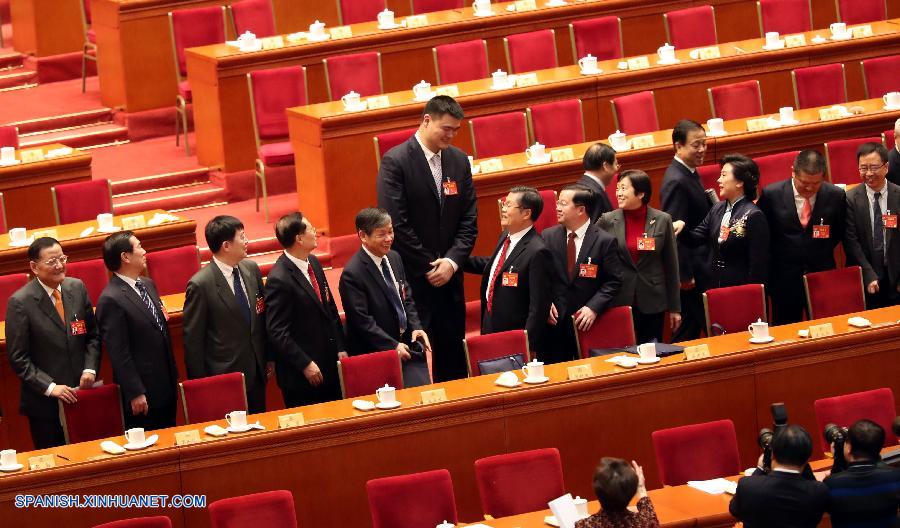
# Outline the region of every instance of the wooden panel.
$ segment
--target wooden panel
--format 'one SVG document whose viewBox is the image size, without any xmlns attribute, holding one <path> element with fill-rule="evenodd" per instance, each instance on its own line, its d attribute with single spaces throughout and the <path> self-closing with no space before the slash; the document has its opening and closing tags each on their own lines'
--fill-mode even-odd
<svg viewBox="0 0 900 528">
<path fill-rule="evenodd" d="M 80 5 L 80 0 L 10 0 L 10 9 L 14 36 L 13 43 L 15 50 L 21 53 L 41 57 L 81 51 L 84 41 L 84 32 Z"/>
</svg>

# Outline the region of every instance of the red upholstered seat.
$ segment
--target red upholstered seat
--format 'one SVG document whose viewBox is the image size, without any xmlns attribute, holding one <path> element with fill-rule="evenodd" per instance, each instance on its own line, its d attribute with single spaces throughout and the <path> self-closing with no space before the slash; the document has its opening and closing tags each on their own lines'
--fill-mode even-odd
<svg viewBox="0 0 900 528">
<path fill-rule="evenodd" d="M 248 78 L 252 100 L 253 117 L 259 140 L 282 139 L 288 138 L 288 127 L 286 109 L 291 107 L 307 105 L 306 72 L 304 67 L 290 66 L 250 72 Z"/>
<path fill-rule="evenodd" d="M 664 16 L 668 42 L 678 49 L 682 49 L 706 46 L 711 46 L 717 44 L 714 8 L 709 5 L 705 5 L 667 12 Z"/>
<path fill-rule="evenodd" d="M 258 154 L 263 163 L 267 166 L 282 166 L 294 164 L 294 153 L 290 141 L 271 143 L 265 144 L 260 146 Z"/>
<path fill-rule="evenodd" d="M 170 14 L 178 72 L 181 78 L 185 78 L 187 73 L 184 49 L 225 42 L 224 7 L 220 6 L 210 6 L 172 11 Z"/>
<path fill-rule="evenodd" d="M 804 285 L 806 290 L 809 319 L 817 319 L 865 311 L 865 300 L 864 287 L 861 268 L 856 265 L 827 271 L 804 274 Z"/>
<path fill-rule="evenodd" d="M 800 109 L 846 103 L 846 84 L 843 64 L 838 63 L 797 69 L 792 71 L 794 86 L 796 107 Z"/>
<path fill-rule="evenodd" d="M 412 10 L 413 14 L 418 14 L 462 8 L 464 4 L 463 0 L 412 0 Z"/>
<path fill-rule="evenodd" d="M 66 440 L 68 444 L 91 441 L 104 438 L 120 436 L 124 434 L 124 422 L 121 399 L 118 384 L 109 383 L 92 389 L 79 389 L 77 395 L 77 402 L 72 404 L 65 404 L 60 399 L 59 404 L 61 411 L 60 415 Z"/>
<path fill-rule="evenodd" d="M 386 384 L 399 389 L 403 388 L 401 360 L 396 350 L 389 350 L 358 355 L 343 359 L 338 362 L 343 398 L 351 398 L 361 396 L 372 396 L 376 390 Z"/>
<path fill-rule="evenodd" d="M 72 262 L 68 262 L 66 268 L 66 276 L 79 279 L 83 281 L 86 287 L 91 302 L 95 306 L 104 288 L 109 280 L 109 273 L 105 266 L 103 259 Z"/>
<path fill-rule="evenodd" d="M 591 349 L 612 349 L 630 346 L 637 344 L 633 323 L 631 306 L 620 306 L 609 308 L 600 314 L 587 332 L 581 332 L 576 328 L 576 341 L 581 358 L 588 358 Z"/>
<path fill-rule="evenodd" d="M 18 148 L 19 146 L 18 129 L 15 125 L 7 125 L 3 126 L 0 126 L 0 147 L 11 147 Z"/>
<path fill-rule="evenodd" d="M 86 35 L 87 41 L 92 44 L 96 44 L 96 34 L 95 29 L 91 28 L 87 30 Z"/>
<path fill-rule="evenodd" d="M 329 238 L 329 250 L 331 258 L 330 263 L 332 268 L 342 268 L 356 252 L 358 252 L 361 246 L 361 242 L 357 234 L 346 235 Z"/>
<path fill-rule="evenodd" d="M 481 375 L 479 362 L 513 355 L 520 354 L 526 364 L 530 358 L 530 353 L 526 330 L 511 330 L 483 335 L 478 335 L 464 339 L 464 346 L 467 359 L 467 365 L 470 377 Z"/>
<path fill-rule="evenodd" d="M 860 419 L 869 419 L 879 424 L 885 431 L 884 447 L 895 446 L 898 440 L 892 429 L 892 423 L 896 415 L 894 395 L 890 388 L 880 388 L 867 391 L 820 399 L 814 401 L 814 408 L 818 427 L 817 431 L 823 431 L 827 424 L 833 423 L 841 427 L 848 427 Z M 824 443 L 824 437 L 820 434 L 816 434 L 821 452 L 825 452 L 831 450 Z"/>
<path fill-rule="evenodd" d="M 510 73 L 518 73 L 553 68 L 557 67 L 557 56 L 554 30 L 546 29 L 513 35 L 504 38 L 504 46 L 506 51 L 508 68 Z"/>
<path fill-rule="evenodd" d="M 469 339 L 472 337 L 480 335 L 481 313 L 481 304 L 479 300 L 469 301 L 465 303 L 465 338 Z"/>
<path fill-rule="evenodd" d="M 704 189 L 718 189 L 717 182 L 721 172 L 721 168 L 719 164 L 710 164 L 708 165 L 701 166 L 697 169 Z"/>
<path fill-rule="evenodd" d="M 653 91 L 644 91 L 612 99 L 611 103 L 617 130 L 629 135 L 649 133 L 659 130 L 659 126 L 655 104 L 655 99 Z"/>
<path fill-rule="evenodd" d="M 152 517 L 145 517 L 126 519 L 111 522 L 95 526 L 94 528 L 172 528 L 172 524 L 169 518 L 164 516 L 156 516 Z"/>
<path fill-rule="evenodd" d="M 886 19 L 886 4 L 885 0 L 836 0 L 838 15 L 838 20 L 848 24 L 859 24 Z"/>
<path fill-rule="evenodd" d="M 438 84 L 449 84 L 487 78 L 490 77 L 488 63 L 486 42 L 482 39 L 478 39 L 436 46 L 433 51 Z"/>
<path fill-rule="evenodd" d="M 28 282 L 28 274 L 24 273 L 16 273 L 7 275 L 0 276 L 0 315 L 5 321 L 6 317 L 7 307 L 9 297 Z"/>
<path fill-rule="evenodd" d="M 179 81 L 177 86 L 179 95 L 184 98 L 186 102 L 192 102 L 192 91 L 188 80 Z"/>
<path fill-rule="evenodd" d="M 277 34 L 275 26 L 275 21 L 273 8 L 271 0 L 243 0 L 232 3 L 230 7 L 235 30 L 235 34 L 239 36 L 248 31 L 254 34 L 258 38 L 273 36 Z"/>
<path fill-rule="evenodd" d="M 407 140 L 415 133 L 418 128 L 413 128 L 379 134 L 373 137 L 375 148 L 376 160 L 379 166 L 382 158 L 391 148 L 401 144 Z"/>
<path fill-rule="evenodd" d="M 367 482 L 366 487 L 372 518 L 372 528 L 429 528 L 446 521 L 454 524 L 458 521 L 452 482 L 449 471 L 443 469 L 419 473 L 374 479 Z"/>
<path fill-rule="evenodd" d="M 541 214 L 535 222 L 534 227 L 537 232 L 540 233 L 545 229 L 558 224 L 555 212 L 557 197 L 556 191 L 547 189 L 538 191 L 543 201 L 543 206 Z"/>
<path fill-rule="evenodd" d="M 735 429 L 732 420 L 721 420 L 654 431 L 651 436 L 662 485 L 673 486 L 683 485 L 690 480 L 704 480 L 735 475 L 741 471 L 741 466 Z"/>
<path fill-rule="evenodd" d="M 297 528 L 297 522 L 293 496 L 289 490 L 277 490 L 223 499 L 212 502 L 209 506 L 210 519 L 212 528 L 261 528 L 265 527 L 290 528 Z"/>
<path fill-rule="evenodd" d="M 146 265 L 149 276 L 154 282 L 160 296 L 184 292 L 189 279 L 200 269 L 199 249 L 194 244 L 170 249 L 148 252 L 146 256 Z"/>
<path fill-rule="evenodd" d="M 881 97 L 887 93 L 891 92 L 900 91 L 900 55 L 894 55 L 892 56 L 882 57 L 861 61 L 867 98 L 874 98 Z"/>
<path fill-rule="evenodd" d="M 475 157 L 481 159 L 523 152 L 528 148 L 528 142 L 525 112 L 509 112 L 473 118 L 469 120 L 470 130 L 472 135 Z"/>
<path fill-rule="evenodd" d="M 337 56 L 323 60 L 330 99 L 335 101 L 353 90 L 363 96 L 371 96 L 383 93 L 381 77 L 381 65 L 380 52 L 365 52 L 361 53 Z"/>
<path fill-rule="evenodd" d="M 531 128 L 534 141 L 539 142 L 550 148 L 581 143 L 585 140 L 581 99 L 569 99 L 547 103 L 534 105 L 526 109 L 529 124 Z"/>
<path fill-rule="evenodd" d="M 377 14 L 386 8 L 385 0 L 338 0 L 340 11 L 339 13 L 341 25 L 357 24 L 357 23 L 373 21 L 377 19 Z"/>
<path fill-rule="evenodd" d="M 64 224 L 92 220 L 100 213 L 112 213 L 112 208 L 110 183 L 106 178 L 88 181 L 57 185 L 51 188 L 51 193 L 53 198 L 57 220 L 57 224 Z"/>
<path fill-rule="evenodd" d="M 831 182 L 837 184 L 855 184 L 860 182 L 860 178 L 856 156 L 856 152 L 859 146 L 867 142 L 881 143 L 881 137 L 867 137 L 844 140 L 831 141 L 824 144 L 828 174 Z"/>
<path fill-rule="evenodd" d="M 712 115 L 725 120 L 731 120 L 762 115 L 763 111 L 759 81 L 752 80 L 737 83 L 713 87 L 708 89 Z"/>
<path fill-rule="evenodd" d="M 497 518 L 546 509 L 548 502 L 566 493 L 560 454 L 556 448 L 547 448 L 486 457 L 475 461 L 475 473 L 484 514 Z"/>
<path fill-rule="evenodd" d="M 895 132 L 894 130 L 888 130 L 882 133 L 882 138 L 886 148 L 891 149 L 895 148 L 896 143 Z"/>
<path fill-rule="evenodd" d="M 709 289 L 703 295 L 706 314 L 706 325 L 707 335 L 711 336 L 729 333 L 747 332 L 749 324 L 758 320 L 767 321 L 766 306 L 764 288 L 762 284 L 746 284 L 746 285 Z"/>
<path fill-rule="evenodd" d="M 198 423 L 217 420 L 224 420 L 227 413 L 234 411 L 248 411 L 245 387 L 244 376 L 242 372 L 235 372 L 188 380 L 179 383 L 186 423 Z"/>
<path fill-rule="evenodd" d="M 767 32 L 778 32 L 782 35 L 812 31 L 812 14 L 810 0 L 759 0 L 757 4 L 762 36 Z"/>
<path fill-rule="evenodd" d="M 613 16 L 573 21 L 569 26 L 570 34 L 575 60 L 590 55 L 597 57 L 598 61 L 607 60 L 623 58 L 623 49 L 621 31 L 621 18 Z"/>
<path fill-rule="evenodd" d="M 793 163 L 800 151 L 790 151 L 776 154 L 758 157 L 753 159 L 758 165 L 760 173 L 759 189 L 762 189 L 772 183 L 778 182 L 792 177 Z"/>
</svg>

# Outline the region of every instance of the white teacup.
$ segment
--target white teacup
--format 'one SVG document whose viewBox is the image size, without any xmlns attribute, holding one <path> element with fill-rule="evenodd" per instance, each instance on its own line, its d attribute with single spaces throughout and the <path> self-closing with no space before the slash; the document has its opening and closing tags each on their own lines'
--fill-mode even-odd
<svg viewBox="0 0 900 528">
<path fill-rule="evenodd" d="M 597 68 L 597 58 L 589 54 L 588 55 L 578 60 L 578 64 L 580 68 L 582 73 L 591 73 L 596 72 Z"/>
<path fill-rule="evenodd" d="M 11 244 L 23 244 L 26 239 L 26 228 L 20 227 L 9 229 L 9 236 Z"/>
<path fill-rule="evenodd" d="M 413 88 L 414 95 L 417 100 L 423 100 L 431 97 L 431 84 L 423 80 L 420 83 L 416 84 Z"/>
<path fill-rule="evenodd" d="M 838 39 L 842 38 L 846 38 L 848 35 L 847 27 L 846 23 L 839 22 L 835 22 L 830 25 L 830 29 L 833 37 Z"/>
<path fill-rule="evenodd" d="M 255 49 L 257 45 L 257 40 L 256 35 L 249 31 L 245 31 L 243 34 L 238 37 L 237 41 L 239 45 L 239 49 L 242 51 L 250 51 Z"/>
<path fill-rule="evenodd" d="M 781 107 L 779 110 L 779 118 L 781 123 L 790 123 L 794 122 L 794 111 L 793 107 Z"/>
<path fill-rule="evenodd" d="M 717 136 L 725 134 L 724 124 L 724 120 L 721 118 L 712 118 L 707 121 L 707 126 L 709 130 L 710 135 Z"/>
<path fill-rule="evenodd" d="M 544 363 L 537 360 L 532 360 L 532 361 L 523 366 L 522 370 L 527 379 L 544 378 Z"/>
<path fill-rule="evenodd" d="M 389 10 L 388 8 L 383 11 L 378 13 L 377 18 L 379 26 L 386 27 L 390 27 L 394 25 L 394 12 Z"/>
<path fill-rule="evenodd" d="M 576 496 L 574 500 L 573 500 L 579 519 L 584 519 L 590 516 L 588 512 L 588 501 L 580 496 Z"/>
<path fill-rule="evenodd" d="M 900 92 L 889 92 L 883 96 L 883 100 L 886 106 L 891 108 L 895 108 L 900 107 Z"/>
<path fill-rule="evenodd" d="M 315 20 L 315 22 L 309 25 L 309 34 L 314 37 L 322 37 L 325 33 L 325 23 L 318 21 L 320 20 Z"/>
<path fill-rule="evenodd" d="M 98 230 L 103 231 L 109 231 L 113 229 L 113 214 L 109 213 L 102 213 L 97 215 Z"/>
<path fill-rule="evenodd" d="M 145 432 L 143 428 L 132 428 L 125 431 L 125 437 L 128 442 L 133 445 L 141 444 L 145 442 Z"/>
<path fill-rule="evenodd" d="M 492 73 L 493 83 L 493 88 L 504 88 L 508 86 L 508 74 L 504 71 L 499 69 Z"/>
<path fill-rule="evenodd" d="M 618 151 L 625 150 L 627 146 L 626 134 L 623 133 L 617 130 L 617 131 L 609 136 L 608 139 L 611 145 L 614 149 Z"/>
<path fill-rule="evenodd" d="M 0 148 L 0 160 L 4 163 L 12 163 L 15 159 L 15 148 L 11 146 L 8 146 Z"/>
<path fill-rule="evenodd" d="M 536 142 L 527 149 L 525 153 L 528 160 L 536 160 L 534 161 L 544 160 L 546 157 L 546 147 L 542 143 Z"/>
<path fill-rule="evenodd" d="M 488 15 L 492 12 L 491 8 L 491 4 L 490 0 L 474 0 L 473 7 L 475 14 L 480 15 Z"/>
<path fill-rule="evenodd" d="M 766 47 L 775 47 L 779 46 L 780 42 L 780 34 L 777 32 L 765 32 Z"/>
<path fill-rule="evenodd" d="M 17 463 L 17 455 L 16 450 L 12 449 L 8 449 L 0 451 L 0 466 L 7 467 L 15 466 Z"/>
<path fill-rule="evenodd" d="M 380 403 L 385 404 L 393 404 L 396 400 L 396 389 L 393 387 L 386 384 L 385 386 L 381 387 L 376 390 L 376 396 Z"/>
<path fill-rule="evenodd" d="M 246 427 L 247 423 L 247 411 L 233 411 L 225 415 L 226 421 L 231 428 L 240 429 Z"/>
<path fill-rule="evenodd" d="M 346 110 L 347 109 L 355 109 L 359 107 L 360 103 L 360 94 L 354 91 L 351 91 L 340 98 Z"/>
<path fill-rule="evenodd" d="M 761 319 L 756 322 L 752 323 L 748 326 L 748 330 L 753 338 L 758 339 L 763 339 L 769 337 L 769 326 L 767 322 L 763 322 Z"/>
<path fill-rule="evenodd" d="M 651 360 L 657 357 L 656 348 L 656 343 L 643 343 L 638 346 L 638 351 L 640 359 L 645 360 Z"/>
<path fill-rule="evenodd" d="M 667 43 L 660 47 L 659 47 L 657 51 L 660 62 L 667 63 L 674 62 L 676 57 L 675 56 L 675 47 L 670 45 Z"/>
</svg>

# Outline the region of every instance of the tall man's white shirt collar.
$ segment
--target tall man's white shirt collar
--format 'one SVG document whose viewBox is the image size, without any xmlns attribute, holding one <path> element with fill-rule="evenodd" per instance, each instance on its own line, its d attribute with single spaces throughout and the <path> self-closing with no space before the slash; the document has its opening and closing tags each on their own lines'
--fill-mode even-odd
<svg viewBox="0 0 900 528">
<path fill-rule="evenodd" d="M 308 276 L 309 261 L 300 259 L 290 254 L 285 250 L 284 255 L 295 265 L 299 268 L 302 273 Z"/>
<path fill-rule="evenodd" d="M 685 163 L 678 155 L 674 156 L 674 159 L 681 164 L 686 168 L 692 173 L 696 173 L 696 168 L 692 168 Z"/>
<path fill-rule="evenodd" d="M 48 286 L 38 279 L 38 283 L 39 283 L 50 298 L 52 303 L 56 301 L 53 298 L 53 291 L 59 291 L 61 295 L 61 284 L 55 288 L 55 289 Z"/>
<path fill-rule="evenodd" d="M 510 241 L 511 246 L 515 245 L 519 241 L 524 237 L 533 226 L 533 224 L 528 226 L 528 227 L 517 232 L 516 233 L 508 234 Z"/>
<path fill-rule="evenodd" d="M 588 219 L 578 228 L 573 231 L 567 229 L 567 234 L 574 232 L 576 234 L 576 238 L 583 239 L 585 235 L 587 229 L 590 223 L 590 219 Z"/>
<path fill-rule="evenodd" d="M 426 160 L 430 162 L 432 157 L 436 156 L 440 156 L 440 151 L 436 152 L 431 151 L 424 143 L 420 137 L 417 131 L 414 135 L 425 155 Z"/>
<path fill-rule="evenodd" d="M 119 273 L 115 273 L 115 275 L 125 282 L 127 284 L 135 291 L 140 294 L 136 286 L 136 280 L 126 276 Z"/>
</svg>

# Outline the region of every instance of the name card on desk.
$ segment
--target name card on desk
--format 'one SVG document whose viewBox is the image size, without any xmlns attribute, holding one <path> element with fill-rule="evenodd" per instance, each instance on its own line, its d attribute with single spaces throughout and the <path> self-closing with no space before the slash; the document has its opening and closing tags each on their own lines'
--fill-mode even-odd
<svg viewBox="0 0 900 528">
<path fill-rule="evenodd" d="M 788 35 L 784 37 L 785 43 L 787 48 L 801 47 L 807 45 L 805 35 L 801 34 L 797 35 Z"/>
<path fill-rule="evenodd" d="M 638 136 L 631 139 L 632 147 L 637 150 L 638 149 L 654 147 L 655 143 L 654 139 L 652 135 L 641 135 L 643 136 Z"/>
<path fill-rule="evenodd" d="M 650 68 L 650 64 L 649 60 L 647 56 L 641 56 L 628 59 L 627 62 L 629 70 L 634 70 L 645 69 Z"/>
<path fill-rule="evenodd" d="M 261 39 L 262 50 L 267 50 L 283 48 L 286 45 L 282 36 L 274 36 L 272 37 L 265 37 Z"/>
<path fill-rule="evenodd" d="M 589 378 L 593 376 L 591 365 L 587 364 L 583 365 L 579 365 L 573 366 L 567 368 L 568 378 L 570 380 L 579 380 Z"/>
<path fill-rule="evenodd" d="M 44 153 L 42 149 L 31 149 L 29 150 L 21 150 L 19 154 L 22 163 L 27 163 L 43 161 L 45 158 Z"/>
<path fill-rule="evenodd" d="M 494 172 L 503 170 L 503 163 L 501 159 L 497 158 L 493 158 L 480 162 L 481 172 L 486 173 Z"/>
<path fill-rule="evenodd" d="M 521 74 L 516 76 L 516 87 L 520 88 L 530 86 L 537 85 L 538 81 L 536 73 L 532 72 L 531 73 Z"/>
<path fill-rule="evenodd" d="M 340 26 L 329 29 L 331 35 L 333 39 L 343 38 L 347 38 L 352 37 L 352 28 L 349 26 Z"/>
<path fill-rule="evenodd" d="M 202 442 L 201 441 L 199 430 L 194 429 L 175 433 L 175 445 L 180 446 L 184 446 L 194 444 Z"/>
<path fill-rule="evenodd" d="M 451 85 L 441 86 L 436 87 L 435 91 L 437 95 L 444 95 L 452 97 L 459 97 L 459 91 L 458 86 L 454 84 L 455 85 Z"/>
<path fill-rule="evenodd" d="M 421 393 L 421 400 L 422 404 L 429 404 L 443 402 L 447 401 L 447 396 L 446 392 L 444 388 L 438 388 L 438 389 L 423 391 Z"/>
<path fill-rule="evenodd" d="M 305 425 L 305 419 L 303 413 L 294 413 L 290 414 L 282 415 L 278 417 L 279 429 L 283 429 L 297 427 Z"/>
<path fill-rule="evenodd" d="M 713 46 L 711 47 L 701 48 L 697 50 L 697 54 L 698 58 L 702 60 L 720 58 L 721 56 L 720 50 L 718 46 Z"/>
<path fill-rule="evenodd" d="M 873 31 L 871 25 L 866 24 L 866 25 L 857 26 L 849 28 L 854 39 L 855 38 L 869 37 L 873 36 Z"/>
<path fill-rule="evenodd" d="M 135 216 L 125 217 L 121 219 L 122 225 L 123 230 L 133 230 L 146 227 L 146 221 L 143 215 L 139 215 Z"/>
<path fill-rule="evenodd" d="M 684 360 L 689 361 L 707 358 L 711 357 L 709 348 L 707 344 L 698 345 L 685 347 L 684 352 Z"/>
<path fill-rule="evenodd" d="M 824 121 L 829 120 L 840 119 L 843 115 L 840 108 L 830 107 L 828 108 L 824 108 L 819 110 L 820 120 Z"/>
<path fill-rule="evenodd" d="M 411 28 L 422 27 L 428 25 L 428 20 L 427 15 L 421 14 L 423 15 L 417 15 L 409 16 L 405 18 L 407 28 Z"/>
<path fill-rule="evenodd" d="M 574 159 L 574 151 L 570 146 L 565 148 L 553 149 L 550 152 L 551 161 L 556 162 L 572 160 Z"/>
<path fill-rule="evenodd" d="M 751 119 L 746 121 L 747 130 L 751 132 L 763 131 L 769 129 L 768 118 L 759 118 L 755 119 Z"/>
<path fill-rule="evenodd" d="M 372 97 L 366 99 L 366 104 L 368 109 L 372 110 L 373 109 L 386 108 L 390 106 L 389 98 L 386 94 Z"/>
<path fill-rule="evenodd" d="M 535 0 L 515 0 L 515 12 L 521 12 L 525 11 L 534 10 L 537 8 Z"/>
<path fill-rule="evenodd" d="M 43 469 L 47 469 L 56 467 L 55 459 L 55 455 L 41 455 L 28 458 L 28 466 L 31 471 Z"/>
<path fill-rule="evenodd" d="M 57 229 L 46 229 L 44 230 L 37 230 L 32 233 L 32 235 L 35 239 L 43 237 L 58 238 L 58 234 Z"/>
<path fill-rule="evenodd" d="M 833 336 L 835 332 L 831 323 L 824 323 L 824 324 L 809 326 L 809 338 L 815 338 Z"/>
</svg>

